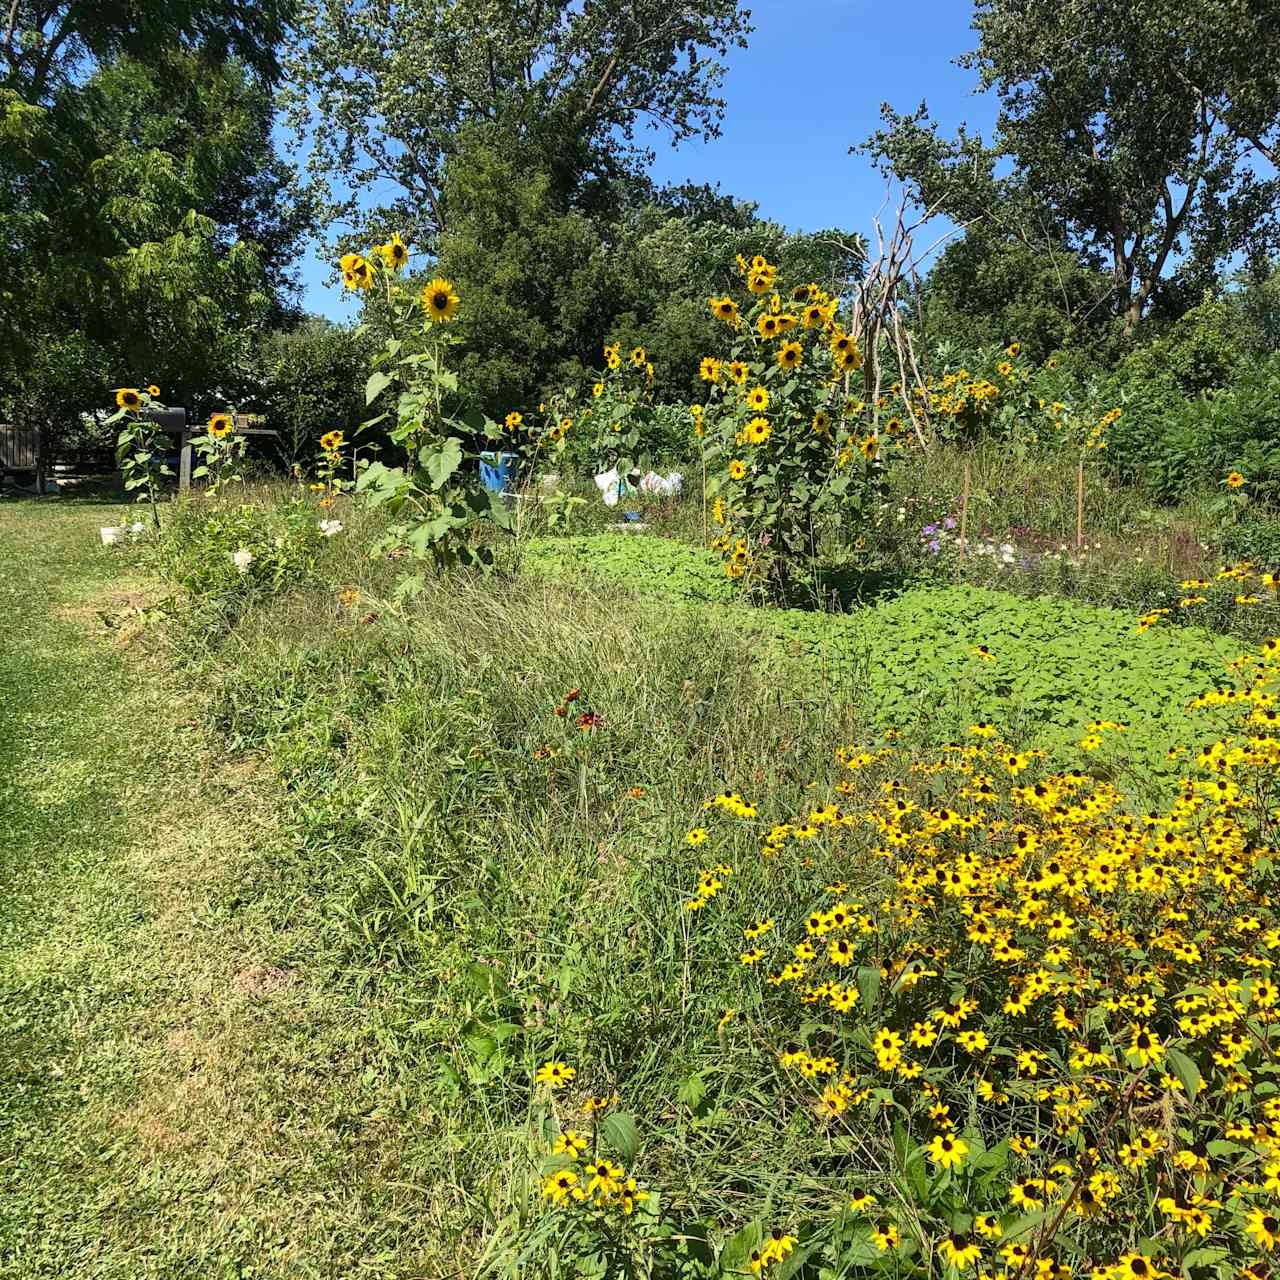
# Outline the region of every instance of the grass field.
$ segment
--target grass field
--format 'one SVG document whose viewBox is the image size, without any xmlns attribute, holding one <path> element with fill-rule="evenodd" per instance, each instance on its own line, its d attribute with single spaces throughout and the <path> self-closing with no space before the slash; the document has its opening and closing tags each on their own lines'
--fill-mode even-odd
<svg viewBox="0 0 1280 1280">
<path fill-rule="evenodd" d="M 96 531 L 121 511 L 92 503 L 0 505 L 0 551 L 10 565 L 0 647 L 4 742 L 0 998 L 7 1034 L 0 1063 L 0 1277 L 647 1277 L 657 1280 L 746 1275 L 771 1223 L 797 1227 L 800 1246 L 768 1275 L 832 1280 L 929 1260 L 931 1225 L 992 1204 L 1038 1157 L 997 1138 L 1015 1115 L 1052 1158 L 1069 1154 L 1028 1082 L 1009 1081 L 1013 1104 L 972 1107 L 962 1129 L 976 1157 L 966 1178 L 924 1176 L 930 1102 L 961 1081 L 962 1063 L 920 1050 L 924 1085 L 874 1076 L 869 1024 L 843 1029 L 739 958 L 753 920 L 778 921 L 766 943 L 803 949 L 806 926 L 836 892 L 857 895 L 860 951 L 844 997 L 906 1033 L 916 979 L 967 927 L 919 890 L 928 867 L 1004 863 L 1010 826 L 999 789 L 973 791 L 981 769 L 1046 779 L 1052 795 L 1072 793 L 1092 768 L 1096 796 L 1046 813 L 1040 840 L 1120 806 L 1125 791 L 1158 808 L 1215 721 L 1187 717 L 1187 699 L 1221 679 L 1237 642 L 1188 628 L 1136 634 L 1133 615 L 961 586 L 918 589 L 841 616 L 729 605 L 695 551 L 662 541 L 535 541 L 520 575 L 435 582 L 402 606 L 389 599 L 395 564 L 369 562 L 358 511 L 332 541 L 314 534 L 314 513 L 263 493 L 250 508 L 174 507 L 163 544 L 103 550 Z M 550 1150 L 569 1131 L 633 1170 L 650 1197 L 616 1225 L 549 1210 L 543 1180 L 567 1158 Z M 945 982 L 978 998 L 998 1056 L 1057 1042 L 1046 1018 L 1022 1027 L 1007 1010 L 1007 977 L 971 948 L 946 966 Z M 920 860 L 898 868 L 867 821 L 900 794 L 942 827 L 901 833 Z M 856 1186 L 874 1186 L 909 1239 L 888 1256 L 846 1205 Z M 796 1044 L 848 1056 L 840 1089 L 793 1080 Z M 1072 901 L 1095 924 L 1152 913 L 1145 879 L 1135 897 Z M 558 1094 L 534 1084 L 535 1071 L 552 1060 L 574 1065 L 576 1081 Z M 1078 746 L 1089 716 L 1126 721 L 1097 749 Z M 1010 741 L 986 754 L 970 723 L 995 716 Z M 236 573 L 230 549 L 257 547 L 253 572 Z M 1265 860 L 1245 892 L 1267 910 Z M 1043 1220 L 1005 1214 L 1011 1238 Z M 1222 913 L 1221 886 L 1204 890 L 1204 910 Z M 1033 981 L 1055 982 L 1052 947 Z M 1112 959 L 1087 980 L 1106 993 Z"/>
</svg>

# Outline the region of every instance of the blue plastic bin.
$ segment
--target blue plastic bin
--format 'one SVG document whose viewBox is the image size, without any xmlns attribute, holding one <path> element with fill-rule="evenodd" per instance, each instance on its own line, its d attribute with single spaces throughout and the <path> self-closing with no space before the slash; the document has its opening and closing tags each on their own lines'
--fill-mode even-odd
<svg viewBox="0 0 1280 1280">
<path fill-rule="evenodd" d="M 514 482 L 518 455 L 504 452 L 481 452 L 480 457 L 480 472 L 483 485 L 489 491 L 506 495 L 514 494 Z"/>
</svg>

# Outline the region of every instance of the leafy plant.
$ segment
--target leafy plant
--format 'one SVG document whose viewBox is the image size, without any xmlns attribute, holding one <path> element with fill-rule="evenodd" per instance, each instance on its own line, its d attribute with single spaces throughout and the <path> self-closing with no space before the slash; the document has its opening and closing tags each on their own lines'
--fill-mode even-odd
<svg viewBox="0 0 1280 1280">
<path fill-rule="evenodd" d="M 809 282 L 793 286 L 784 305 L 775 268 L 760 256 L 739 260 L 740 275 L 751 300 L 745 312 L 729 294 L 708 300 L 710 309 L 731 336 L 727 352 L 704 357 L 700 372 L 709 389 L 706 405 L 700 416 L 713 477 L 708 487 L 719 532 L 712 545 L 722 555 L 726 577 L 754 579 L 770 596 L 787 597 L 800 569 L 812 570 L 824 525 L 839 520 L 842 536 L 851 541 L 865 524 L 870 503 L 886 493 L 882 448 L 897 446 L 903 423 L 893 416 L 880 427 L 877 409 L 850 395 L 847 375 L 860 367 L 863 355 L 837 318 L 838 299 Z"/>
<path fill-rule="evenodd" d="M 234 415 L 230 411 L 211 414 L 205 434 L 191 441 L 202 464 L 192 471 L 192 479 L 205 478 L 207 482 L 206 491 L 211 496 L 218 494 L 228 483 L 243 483 L 241 468 L 247 445 L 247 438 L 236 431 L 234 425 Z"/>
<path fill-rule="evenodd" d="M 162 480 L 173 476 L 164 446 L 165 434 L 149 411 L 160 406 L 149 390 L 143 391 L 133 388 L 119 388 L 116 393 L 117 411 L 107 419 L 108 426 L 122 421 L 117 437 L 116 454 L 125 490 L 135 495 L 135 502 L 149 502 L 154 528 L 160 528 L 157 494 Z"/>
<path fill-rule="evenodd" d="M 366 388 L 366 402 L 371 405 L 386 395 L 393 405 L 362 425 L 362 429 L 390 420 L 389 439 L 406 455 L 404 463 L 395 467 L 376 460 L 363 470 L 356 487 L 373 507 L 385 507 L 392 521 L 374 550 L 383 551 L 405 546 L 415 558 L 431 560 L 439 570 L 458 564 L 484 566 L 492 564 L 492 551 L 476 539 L 483 522 L 509 531 L 510 515 L 500 499 L 480 485 L 478 467 L 483 438 L 500 438 L 498 431 L 474 413 L 459 418 L 452 410 L 450 398 L 457 392 L 457 377 L 445 367 L 445 354 L 456 341 L 444 328 L 461 303 L 449 280 L 434 277 L 413 297 L 399 279 L 409 253 L 398 235 L 375 249 L 382 268 L 360 255 L 347 254 L 340 263 L 347 288 L 368 290 L 380 274 L 392 335 L 375 357 Z M 421 589 L 421 577 L 408 577 L 401 583 L 402 593 Z"/>
</svg>

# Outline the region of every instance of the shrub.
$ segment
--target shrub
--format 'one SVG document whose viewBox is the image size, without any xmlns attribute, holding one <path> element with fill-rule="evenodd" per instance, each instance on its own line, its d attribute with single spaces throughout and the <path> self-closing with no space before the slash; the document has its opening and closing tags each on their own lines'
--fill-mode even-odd
<svg viewBox="0 0 1280 1280">
<path fill-rule="evenodd" d="M 313 455 L 320 436 L 333 429 L 342 430 L 350 437 L 362 419 L 364 406 L 361 391 L 370 354 L 367 343 L 355 330 L 329 323 L 318 317 L 310 317 L 296 330 L 270 335 L 263 348 L 262 408 L 279 434 L 278 443 L 285 462 L 291 466 Z"/>
</svg>

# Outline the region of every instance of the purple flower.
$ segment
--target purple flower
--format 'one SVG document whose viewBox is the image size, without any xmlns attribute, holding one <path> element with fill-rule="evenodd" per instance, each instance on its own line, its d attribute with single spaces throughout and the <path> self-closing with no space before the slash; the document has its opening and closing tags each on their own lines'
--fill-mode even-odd
<svg viewBox="0 0 1280 1280">
<path fill-rule="evenodd" d="M 954 517 L 947 517 L 943 523 L 944 529 L 951 530 L 956 528 L 957 522 Z"/>
<path fill-rule="evenodd" d="M 931 535 L 937 532 L 939 526 L 935 523 L 925 526 L 921 531 L 922 535 Z"/>
<path fill-rule="evenodd" d="M 929 551 L 933 554 L 937 554 L 940 550 L 940 543 L 937 539 L 933 539 L 928 544 Z"/>
</svg>

